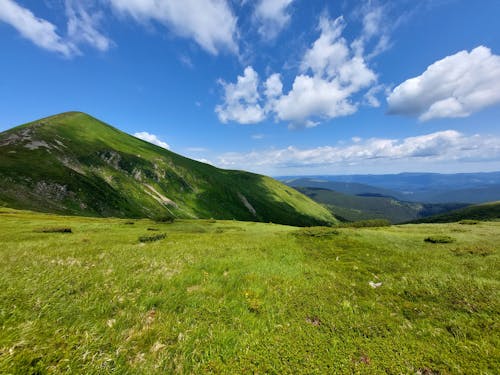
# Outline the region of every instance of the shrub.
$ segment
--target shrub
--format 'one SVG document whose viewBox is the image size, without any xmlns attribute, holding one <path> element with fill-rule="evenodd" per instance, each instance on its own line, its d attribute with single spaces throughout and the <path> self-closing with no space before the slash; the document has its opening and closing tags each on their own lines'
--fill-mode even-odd
<svg viewBox="0 0 500 375">
<path fill-rule="evenodd" d="M 471 247 L 459 248 L 453 249 L 452 251 L 455 255 L 459 256 L 468 255 L 472 255 L 485 256 L 490 255 L 494 253 L 494 250 L 488 247 L 480 246 L 469 246 Z"/>
<path fill-rule="evenodd" d="M 460 221 L 459 220 L 459 224 L 466 225 L 474 225 L 478 224 L 478 221 L 477 220 L 473 220 L 465 219 Z"/>
<path fill-rule="evenodd" d="M 35 230 L 35 232 L 46 233 L 72 233 L 72 229 L 69 227 L 48 227 L 46 228 L 42 228 L 38 230 Z"/>
<path fill-rule="evenodd" d="M 295 235 L 309 237 L 316 237 L 314 238 L 327 237 L 333 236 L 339 234 L 339 231 L 333 228 L 329 227 L 307 227 L 299 230 L 294 233 Z"/>
<path fill-rule="evenodd" d="M 454 239 L 452 237 L 444 235 L 433 235 L 435 236 L 430 236 L 424 239 L 425 242 L 434 243 L 450 243 L 454 242 Z"/>
<path fill-rule="evenodd" d="M 391 222 L 385 219 L 371 219 L 369 220 L 365 220 L 352 222 L 348 222 L 340 224 L 341 227 L 352 227 L 356 228 L 369 227 L 384 227 L 391 226 Z"/>
<path fill-rule="evenodd" d="M 161 240 L 165 238 L 166 238 L 166 234 L 162 233 L 160 234 L 158 234 L 150 236 L 141 236 L 138 238 L 139 242 L 143 243 L 148 242 L 152 242 Z"/>
<path fill-rule="evenodd" d="M 171 216 L 156 216 L 158 217 L 154 217 L 153 220 L 158 223 L 173 223 L 175 220 L 175 218 Z"/>
<path fill-rule="evenodd" d="M 148 227 L 147 230 L 150 231 L 159 231 L 159 229 L 158 228 Z"/>
</svg>

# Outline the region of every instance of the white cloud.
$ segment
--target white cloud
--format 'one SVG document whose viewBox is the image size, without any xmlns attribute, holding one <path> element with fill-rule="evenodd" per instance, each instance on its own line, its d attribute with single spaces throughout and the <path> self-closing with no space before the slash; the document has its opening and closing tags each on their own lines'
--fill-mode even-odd
<svg viewBox="0 0 500 375">
<path fill-rule="evenodd" d="M 197 159 L 197 158 L 192 159 L 202 163 L 207 164 L 214 166 L 216 165 L 210 160 L 205 158 L 201 158 Z"/>
<path fill-rule="evenodd" d="M 138 132 L 133 134 L 134 136 L 138 138 L 166 149 L 170 149 L 170 145 L 165 142 L 160 140 L 156 135 L 148 133 L 149 132 Z"/>
<path fill-rule="evenodd" d="M 319 121 L 352 114 L 356 112 L 358 104 L 353 98 L 354 95 L 376 83 L 377 77 L 373 71 L 368 68 L 362 55 L 357 54 L 351 49 L 342 35 L 346 23 L 341 16 L 333 21 L 324 16 L 319 21 L 320 36 L 305 53 L 301 63 L 301 73 L 295 77 L 291 90 L 287 93 L 283 93 L 283 86 L 280 75 L 276 73 L 270 76 L 261 87 L 258 75 L 252 67 L 247 67 L 243 76 L 238 77 L 235 84 L 223 84 L 225 91 L 224 104 L 215 107 L 221 122 L 234 121 L 241 123 L 256 123 L 262 121 L 269 115 L 274 116 L 277 120 L 289 122 L 292 127 L 302 126 L 311 127 L 318 125 Z M 247 96 L 235 97 L 234 92 L 240 92 L 244 90 Z M 259 89 L 264 91 L 264 98 L 259 93 Z"/>
<path fill-rule="evenodd" d="M 258 31 L 264 39 L 269 40 L 275 39 L 279 33 L 290 21 L 291 16 L 287 11 L 289 6 L 294 0 L 260 0 L 256 6 L 254 12 L 254 16 L 259 25 Z"/>
<path fill-rule="evenodd" d="M 203 152 L 207 152 L 208 150 L 207 148 L 201 147 L 189 147 L 185 149 L 187 150 L 185 151 L 192 152 L 196 152 L 194 153 Z"/>
<path fill-rule="evenodd" d="M 369 47 L 371 47 L 371 51 L 367 53 L 367 60 L 378 55 L 388 49 L 391 45 L 390 36 L 391 29 L 398 23 L 398 20 L 394 21 L 390 20 L 388 14 L 388 5 L 382 5 L 377 1 L 370 1 L 367 2 L 359 8 L 358 12 L 362 20 L 362 31 L 360 36 L 353 42 L 352 47 L 356 50 L 358 54 L 365 54 L 365 50 Z"/>
<path fill-rule="evenodd" d="M 415 165 L 431 167 L 440 163 L 444 165 L 453 162 L 457 163 L 495 161 L 500 165 L 500 138 L 476 135 L 469 136 L 453 130 L 447 130 L 419 136 L 397 139 L 389 139 L 373 138 L 364 140 L 354 136 L 351 144 L 335 146 L 325 146 L 308 149 L 302 149 L 292 146 L 280 149 L 271 149 L 246 153 L 227 153 L 219 156 L 217 165 L 224 168 L 234 168 L 251 170 L 255 172 L 277 174 L 295 169 L 299 169 L 303 173 L 309 170 L 324 171 L 338 171 L 357 165 L 361 168 L 390 168 L 394 166 L 401 166 L 405 169 L 411 168 Z"/>
<path fill-rule="evenodd" d="M 490 48 L 479 46 L 470 52 L 462 51 L 438 61 L 429 66 L 421 75 L 407 80 L 395 88 L 388 97 L 389 113 L 413 116 L 418 116 L 420 120 L 425 121 L 435 118 L 445 118 L 466 117 L 489 106 L 500 104 L 500 56 L 492 54 Z"/>
<path fill-rule="evenodd" d="M 280 74 L 279 73 L 275 73 L 268 77 L 264 84 L 265 88 L 264 89 L 264 93 L 267 98 L 271 100 L 279 97 L 282 95 L 283 87 Z"/>
<path fill-rule="evenodd" d="M 155 21 L 167 27 L 178 35 L 193 39 L 205 50 L 215 55 L 224 49 L 236 53 L 238 49 L 235 40 L 237 36 L 237 20 L 226 0 L 165 0 L 161 1 L 155 0 L 107 0 L 116 11 L 129 15 L 138 21 L 142 22 Z"/>
<path fill-rule="evenodd" d="M 226 123 L 229 121 L 235 121 L 242 124 L 250 124 L 260 122 L 265 119 L 265 114 L 264 109 L 259 105 L 260 96 L 258 91 L 259 79 L 258 75 L 252 67 L 247 67 L 244 71 L 243 76 L 238 76 L 236 83 L 227 83 L 221 80 L 220 83 L 224 90 L 224 104 L 216 106 L 215 110 L 221 122 Z"/>
<path fill-rule="evenodd" d="M 95 48 L 101 51 L 106 51 L 114 44 L 111 40 L 98 31 L 98 25 L 102 17 L 102 13 L 89 14 L 82 4 L 73 0 L 66 0 L 66 12 L 68 19 L 68 37 L 76 43 L 86 43 Z"/>
<path fill-rule="evenodd" d="M 306 75 L 300 75 L 295 78 L 291 91 L 279 99 L 275 105 L 275 109 L 277 116 L 280 120 L 287 121 L 299 125 L 301 124 L 317 126 L 318 122 L 307 119 L 312 116 L 319 116 L 323 118 L 333 118 L 352 114 L 356 112 L 357 108 L 348 99 L 349 94 L 345 92 L 336 80 L 332 81 Z"/>
<path fill-rule="evenodd" d="M 21 6 L 12 0 L 0 0 L 0 20 L 12 26 L 25 38 L 29 40 L 38 46 L 49 51 L 56 52 L 66 57 L 71 57 L 80 53 L 77 47 L 71 41 L 65 40 L 58 34 L 55 25 L 41 18 L 36 17 L 30 10 Z"/>
</svg>

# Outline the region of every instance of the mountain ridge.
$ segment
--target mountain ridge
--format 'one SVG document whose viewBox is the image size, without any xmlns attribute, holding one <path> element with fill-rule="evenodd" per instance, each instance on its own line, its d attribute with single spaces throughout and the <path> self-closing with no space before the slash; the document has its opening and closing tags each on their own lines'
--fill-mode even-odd
<svg viewBox="0 0 500 375">
<path fill-rule="evenodd" d="M 5 205 L 17 208 L 49 212 L 91 216 L 146 217 L 214 218 L 272 222 L 297 225 L 315 225 L 335 223 L 336 219 L 324 208 L 303 195 L 271 178 L 243 171 L 225 170 L 187 158 L 137 138 L 82 112 L 73 111 L 51 116 L 14 127 L 0 134 L 0 199 Z"/>
</svg>

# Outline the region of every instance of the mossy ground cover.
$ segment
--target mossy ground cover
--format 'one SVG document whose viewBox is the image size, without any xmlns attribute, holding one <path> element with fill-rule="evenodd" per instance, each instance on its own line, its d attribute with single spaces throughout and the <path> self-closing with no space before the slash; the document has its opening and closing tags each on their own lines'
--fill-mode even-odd
<svg viewBox="0 0 500 375">
<path fill-rule="evenodd" d="M 0 209 L 0 373 L 76 373 L 95 374 L 118 373 L 277 373 L 454 374 L 497 373 L 500 361 L 499 312 L 500 268 L 499 260 L 500 222 L 481 222 L 475 225 L 445 224 L 426 224 L 373 228 L 300 229 L 272 224 L 212 220 L 182 221 L 163 223 L 139 220 L 101 219 L 55 216 Z M 151 226 L 167 236 L 156 241 L 140 243 L 139 237 L 152 235 Z M 451 235 L 454 243 L 427 243 L 425 237 Z M 43 233 L 40 228 L 71 227 L 72 233 Z"/>
</svg>

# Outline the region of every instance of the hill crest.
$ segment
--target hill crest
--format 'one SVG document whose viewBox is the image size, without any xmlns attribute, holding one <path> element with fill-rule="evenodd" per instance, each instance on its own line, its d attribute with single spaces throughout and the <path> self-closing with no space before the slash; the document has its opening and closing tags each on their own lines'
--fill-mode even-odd
<svg viewBox="0 0 500 375">
<path fill-rule="evenodd" d="M 272 222 L 297 225 L 315 225 L 335 222 L 333 216 L 324 208 L 303 195 L 271 178 L 242 171 L 223 170 L 182 156 L 134 137 L 85 113 L 73 111 L 51 116 L 22 125 L 0 133 L 0 200 L 6 205 L 17 208 L 78 215 L 132 217 L 144 217 L 167 216 L 185 218 L 214 218 Z"/>
</svg>

